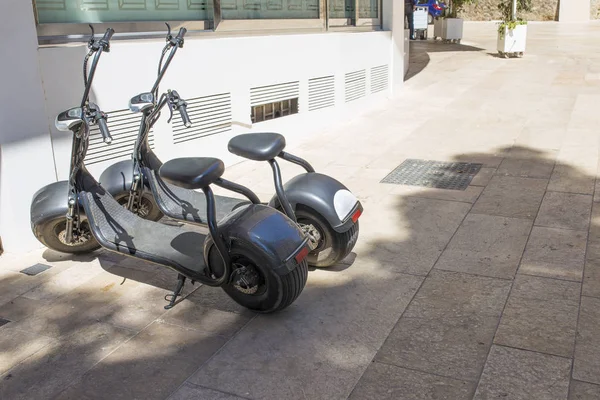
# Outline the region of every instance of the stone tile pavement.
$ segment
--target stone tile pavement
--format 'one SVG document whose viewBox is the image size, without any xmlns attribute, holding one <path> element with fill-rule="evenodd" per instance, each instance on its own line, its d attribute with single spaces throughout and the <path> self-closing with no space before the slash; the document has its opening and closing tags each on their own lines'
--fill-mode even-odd
<svg viewBox="0 0 600 400">
<path fill-rule="evenodd" d="M 487 23 L 467 23 L 463 45 L 412 42 L 411 71 L 402 94 L 384 106 L 326 131 L 290 150 L 310 160 L 322 171 L 343 180 L 364 202 L 360 239 L 353 255 L 333 269 L 311 271 L 304 294 L 288 309 L 275 315 L 256 315 L 236 305 L 217 288 L 187 287 L 187 298 L 173 309 L 165 312 L 163 297 L 173 288 L 174 274 L 152 265 L 101 251 L 88 256 L 71 257 L 46 250 L 20 256 L 3 255 L 0 259 L 0 318 L 9 321 L 0 327 L 0 399 L 278 399 L 600 399 L 600 193 L 598 189 L 600 105 L 600 25 L 530 24 L 526 58 L 505 60 L 494 57 L 495 25 Z M 483 167 L 465 192 L 383 184 L 379 181 L 406 158 L 484 163 Z M 226 176 L 252 186 L 266 198 L 271 192 L 268 166 L 247 162 L 227 169 Z M 53 267 L 33 278 L 17 272 L 39 262 Z M 284 165 L 284 177 L 296 172 L 295 166 Z"/>
</svg>

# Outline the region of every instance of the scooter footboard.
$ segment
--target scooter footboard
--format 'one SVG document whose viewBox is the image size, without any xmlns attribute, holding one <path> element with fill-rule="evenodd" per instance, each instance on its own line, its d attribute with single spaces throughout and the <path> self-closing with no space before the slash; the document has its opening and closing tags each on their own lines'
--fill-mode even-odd
<svg viewBox="0 0 600 400">
<path fill-rule="evenodd" d="M 275 272 L 280 275 L 286 275 L 298 266 L 297 256 L 302 253 L 302 257 L 306 256 L 308 250 L 307 246 L 308 238 L 293 221 L 279 211 L 261 204 L 251 204 L 237 208 L 217 224 L 219 231 L 227 244 L 238 241 L 246 246 L 250 245 L 270 260 L 270 265 L 277 265 Z M 207 241 L 204 251 L 205 257 L 209 252 L 207 246 L 212 245 Z"/>
<path fill-rule="evenodd" d="M 331 177 L 323 174 L 310 172 L 298 175 L 289 181 L 284 185 L 285 195 L 295 211 L 300 206 L 305 206 L 315 211 L 325 218 L 326 220 L 335 231 L 341 233 L 348 231 L 354 224 L 352 217 L 357 212 L 362 213 L 363 208 L 361 204 L 355 196 L 342 183 Z M 280 204 L 276 194 L 269 203 L 270 207 L 279 208 Z"/>
</svg>

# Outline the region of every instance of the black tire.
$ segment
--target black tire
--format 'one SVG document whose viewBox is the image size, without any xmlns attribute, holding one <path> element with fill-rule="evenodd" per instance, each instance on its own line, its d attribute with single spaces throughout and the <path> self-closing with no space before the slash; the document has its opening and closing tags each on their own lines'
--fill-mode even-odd
<svg viewBox="0 0 600 400">
<path fill-rule="evenodd" d="M 138 212 L 137 215 L 145 219 L 153 221 L 159 221 L 164 215 L 160 210 L 154 199 L 153 195 L 147 191 L 143 192 L 141 202 L 142 202 L 141 213 Z M 122 194 L 115 196 L 115 200 L 126 208 L 129 197 L 129 193 L 122 193 Z"/>
<path fill-rule="evenodd" d="M 81 227 L 86 234 L 87 240 L 81 242 L 77 244 L 69 245 L 63 241 L 66 227 L 66 220 L 64 216 L 51 221 L 43 225 L 36 227 L 37 237 L 39 241 L 47 247 L 53 250 L 64 253 L 77 254 L 88 253 L 100 248 L 100 246 L 90 231 L 87 219 L 82 215 Z"/>
<path fill-rule="evenodd" d="M 308 272 L 308 265 L 306 259 L 292 271 L 285 276 L 281 276 L 274 272 L 274 268 L 279 267 L 271 262 L 254 248 L 244 244 L 235 242 L 231 247 L 230 256 L 233 266 L 240 265 L 253 268 L 260 277 L 254 293 L 244 293 L 232 283 L 227 283 L 221 287 L 234 301 L 242 306 L 259 313 L 273 313 L 284 309 L 293 303 L 303 290 L 307 280 Z M 222 269 L 222 261 L 215 247 L 211 242 L 209 257 L 211 268 L 217 277 Z M 212 237 L 206 240 L 212 241 Z"/>
<path fill-rule="evenodd" d="M 359 233 L 359 225 L 358 221 L 347 231 L 342 233 L 336 232 L 324 218 L 316 212 L 305 208 L 296 209 L 296 215 L 298 222 L 301 226 L 312 224 L 317 230 L 321 236 L 321 240 L 317 248 L 307 256 L 308 264 L 314 267 L 325 268 L 333 266 L 346 257 L 353 249 L 357 241 Z"/>
</svg>

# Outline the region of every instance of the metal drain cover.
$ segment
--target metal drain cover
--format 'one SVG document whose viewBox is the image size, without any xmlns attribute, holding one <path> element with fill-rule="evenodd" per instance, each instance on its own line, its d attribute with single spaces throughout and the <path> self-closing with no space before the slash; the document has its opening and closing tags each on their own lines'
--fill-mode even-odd
<svg viewBox="0 0 600 400">
<path fill-rule="evenodd" d="M 32 276 L 36 275 L 46 270 L 51 268 L 52 267 L 44 264 L 39 263 L 24 269 L 19 272 Z"/>
<path fill-rule="evenodd" d="M 383 179 L 380 183 L 386 183 L 455 190 L 464 190 L 468 187 L 474 176 L 478 173 L 483 164 L 455 162 L 445 162 L 414 159 L 407 159 Z"/>
</svg>

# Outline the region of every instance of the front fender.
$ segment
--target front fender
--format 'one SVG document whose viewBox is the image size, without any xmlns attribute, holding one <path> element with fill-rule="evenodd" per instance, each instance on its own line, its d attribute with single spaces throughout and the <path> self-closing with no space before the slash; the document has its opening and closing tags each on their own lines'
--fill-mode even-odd
<svg viewBox="0 0 600 400">
<path fill-rule="evenodd" d="M 34 194 L 30 209 L 30 219 L 33 232 L 37 235 L 36 228 L 60 216 L 65 217 L 68 209 L 68 194 L 69 186 L 67 180 L 52 183 L 43 187 Z"/>
<path fill-rule="evenodd" d="M 100 185 L 109 193 L 114 197 L 117 197 L 130 191 L 133 183 L 133 160 L 123 160 L 108 167 L 101 175 L 99 179 Z"/>
<path fill-rule="evenodd" d="M 284 185 L 284 189 L 286 196 L 295 211 L 300 206 L 308 207 L 321 215 L 330 225 L 336 232 L 343 233 L 350 229 L 354 223 L 351 216 L 358 210 L 362 211 L 362 205 L 358 200 L 342 183 L 331 177 L 323 174 L 311 172 L 298 175 L 293 178 Z M 268 204 L 272 207 L 279 208 L 279 198 L 275 195 Z"/>
<path fill-rule="evenodd" d="M 253 247 L 272 262 L 268 264 L 276 266 L 275 272 L 280 275 L 286 275 L 297 267 L 295 257 L 306 245 L 308 239 L 295 223 L 285 215 L 271 207 L 259 204 L 251 204 L 236 209 L 218 223 L 219 232 L 228 245 L 237 241 Z M 209 253 L 210 241 L 205 241 L 205 258 Z M 206 259 L 207 265 L 210 260 Z"/>
</svg>

